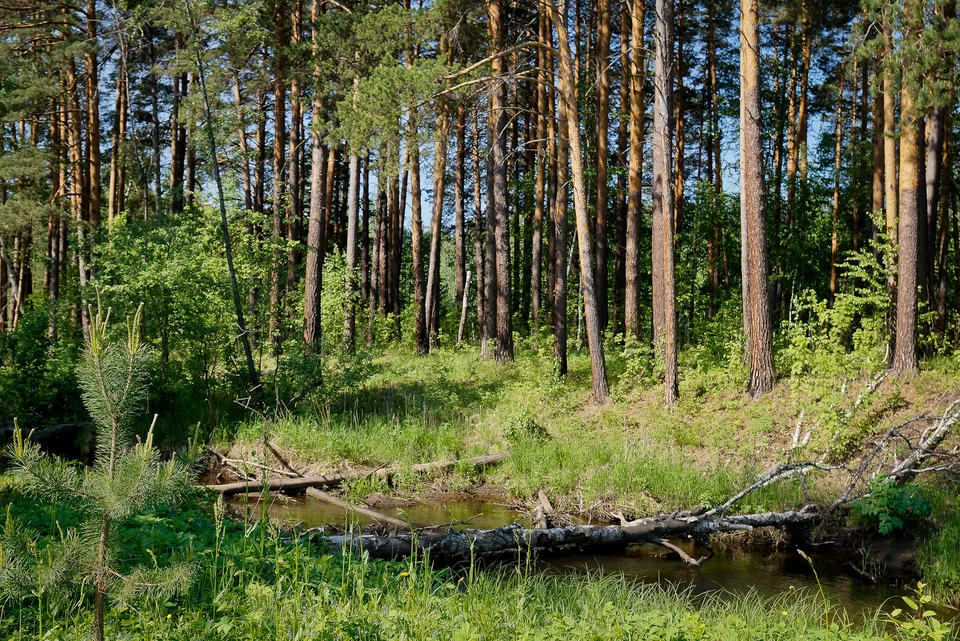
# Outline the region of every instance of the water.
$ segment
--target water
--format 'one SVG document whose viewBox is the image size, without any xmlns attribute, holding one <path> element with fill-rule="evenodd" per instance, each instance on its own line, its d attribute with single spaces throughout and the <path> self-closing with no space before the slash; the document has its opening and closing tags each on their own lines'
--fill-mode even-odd
<svg viewBox="0 0 960 641">
<path fill-rule="evenodd" d="M 851 557 L 823 555 L 813 556 L 820 585 L 809 563 L 794 551 L 725 551 L 712 556 L 698 567 L 688 566 L 663 547 L 651 545 L 630 546 L 621 554 L 588 554 L 542 558 L 536 566 L 541 572 L 556 574 L 616 574 L 643 583 L 673 584 L 697 594 L 716 592 L 727 595 L 741 595 L 752 591 L 767 598 L 790 598 L 790 594 L 799 591 L 816 593 L 821 587 L 834 605 L 844 608 L 852 618 L 870 617 L 888 601 L 895 599 L 885 609 L 903 606 L 898 596 L 910 593 L 910 588 L 885 584 L 870 586 L 849 575 L 843 566 Z M 518 522 L 527 527 L 532 526 L 528 518 L 504 505 L 480 500 L 460 500 L 443 503 L 418 504 L 406 507 L 376 508 L 379 512 L 407 520 L 416 528 L 440 525 L 460 529 L 490 529 Z M 307 527 L 343 526 L 346 517 L 342 509 L 308 497 L 286 497 L 274 495 L 267 509 L 270 518 Z M 709 551 L 690 541 L 672 540 L 693 558 L 709 555 Z M 246 501 L 241 498 L 230 501 L 236 507 L 257 515 L 263 507 L 257 500 Z M 936 609 L 943 619 L 956 619 L 960 613 L 942 607 Z M 368 518 L 352 516 L 352 521 L 364 525 L 373 524 Z"/>
<path fill-rule="evenodd" d="M 517 522 L 527 527 L 531 525 L 529 519 L 507 506 L 487 501 L 473 500 L 460 500 L 443 503 L 424 503 L 403 507 L 380 507 L 374 508 L 380 513 L 407 521 L 417 528 L 433 526 L 449 526 L 456 530 L 465 529 L 492 529 Z M 345 522 L 344 510 L 331 504 L 304 496 L 288 497 L 273 495 L 267 511 L 271 519 L 291 523 L 298 523 L 305 528 L 324 527 L 333 525 L 342 526 Z M 230 504 L 239 509 L 246 509 L 256 514 L 262 509 L 258 501 L 245 501 L 241 499 L 231 499 Z M 376 522 L 363 516 L 351 515 L 351 521 L 363 525 L 371 525 Z"/>
</svg>

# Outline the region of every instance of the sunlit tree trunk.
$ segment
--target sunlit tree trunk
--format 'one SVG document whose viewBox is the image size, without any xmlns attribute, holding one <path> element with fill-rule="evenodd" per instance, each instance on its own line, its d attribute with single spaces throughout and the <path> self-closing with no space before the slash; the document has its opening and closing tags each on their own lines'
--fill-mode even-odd
<svg viewBox="0 0 960 641">
<path fill-rule="evenodd" d="M 745 224 L 742 233 L 742 250 L 747 268 L 744 276 L 746 295 L 744 301 L 746 323 L 749 376 L 748 390 L 752 398 L 756 398 L 772 389 L 776 381 L 772 353 L 772 331 L 769 305 L 765 206 L 759 66 L 759 18 L 758 0 L 741 0 L 740 52 L 741 56 L 741 216 Z"/>
<path fill-rule="evenodd" d="M 628 336 L 640 338 L 640 248 L 642 201 L 643 128 L 644 108 L 643 90 L 645 82 L 645 63 L 643 59 L 644 44 L 645 4 L 642 0 L 631 0 L 631 38 L 630 73 L 631 92 L 630 97 L 630 128 L 629 151 L 625 275 L 625 330 Z"/>
<path fill-rule="evenodd" d="M 664 357 L 665 387 L 665 403 L 670 404 L 676 401 L 678 393 L 676 330 L 676 295 L 674 261 L 674 192 L 672 147 L 673 77 L 674 70 L 673 63 L 674 0 L 656 0 L 655 77 L 653 149 L 653 194 L 654 244 L 660 243 L 659 251 L 653 254 L 655 262 L 652 266 L 654 277 L 654 309 L 660 308 L 660 315 L 654 318 L 660 324 L 655 328 L 656 350 Z"/>
<path fill-rule="evenodd" d="M 561 10 L 550 0 L 549 7 L 557 36 L 560 68 L 560 100 L 565 112 L 572 178 L 583 301 L 592 374 L 593 400 L 595 404 L 602 404 L 607 401 L 609 394 L 605 363 L 602 332 L 600 326 L 595 289 L 593 247 L 590 237 L 589 221 L 581 142 L 577 110 L 577 85 L 566 25 L 566 4 Z"/>
<path fill-rule="evenodd" d="M 596 179 L 597 183 L 596 200 L 596 250 L 596 298 L 598 319 L 601 332 L 607 329 L 608 322 L 608 277 L 607 273 L 608 199 L 608 139 L 610 100 L 610 75 L 608 69 L 610 63 L 611 17 L 610 0 L 597 0 L 597 82 L 598 86 Z"/>
</svg>

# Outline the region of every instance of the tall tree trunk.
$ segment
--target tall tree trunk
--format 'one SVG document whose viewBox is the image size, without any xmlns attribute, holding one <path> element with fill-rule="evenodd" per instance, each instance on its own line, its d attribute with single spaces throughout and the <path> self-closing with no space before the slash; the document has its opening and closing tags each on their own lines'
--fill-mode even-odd
<svg viewBox="0 0 960 641">
<path fill-rule="evenodd" d="M 465 161 L 466 157 L 465 140 L 466 135 L 465 108 L 461 103 L 457 109 L 456 155 L 455 164 L 454 190 L 455 234 L 455 292 L 457 302 L 462 301 L 465 284 L 466 259 L 465 192 Z"/>
<path fill-rule="evenodd" d="M 772 334 L 769 304 L 766 237 L 766 221 L 764 183 L 760 84 L 759 71 L 759 17 L 758 0 L 741 0 L 740 54 L 741 58 L 741 208 L 747 222 L 743 235 L 744 253 L 747 257 L 748 269 L 745 279 L 748 283 L 749 316 L 747 328 L 748 360 L 750 376 L 748 390 L 752 398 L 756 398 L 772 389 L 776 380 L 772 352 Z"/>
<path fill-rule="evenodd" d="M 427 330 L 425 302 L 426 294 L 424 267 L 420 173 L 420 164 L 419 143 L 417 139 L 415 116 L 411 114 L 409 122 L 412 133 L 407 137 L 408 151 L 408 162 L 410 181 L 411 233 L 413 277 L 414 281 L 414 324 L 416 353 L 420 355 L 429 353 L 429 337 Z"/>
<path fill-rule="evenodd" d="M 482 177 L 480 148 L 481 140 L 481 126 L 479 116 L 474 118 L 474 131 L 472 149 L 473 169 L 474 213 L 474 248 L 477 277 L 476 283 L 477 299 L 477 325 L 481 340 L 481 353 L 486 356 L 487 350 L 487 337 L 485 325 L 486 311 L 486 276 L 489 270 L 486 265 L 484 256 L 485 244 L 482 204 Z"/>
<path fill-rule="evenodd" d="M 170 135 L 170 147 L 169 210 L 173 215 L 183 211 L 185 199 L 184 176 L 186 161 L 186 129 L 181 120 L 180 114 L 182 101 L 186 94 L 186 74 L 175 74 L 172 79 L 172 93 Z M 178 47 L 180 42 L 178 37 Z"/>
<path fill-rule="evenodd" d="M 349 175 L 347 217 L 346 274 L 344 285 L 344 314 L 343 347 L 345 352 L 352 353 L 355 346 L 355 312 L 356 304 L 355 295 L 357 280 L 357 253 L 360 177 L 360 159 L 355 152 L 349 156 Z"/>
<path fill-rule="evenodd" d="M 309 348 L 314 349 L 319 347 L 321 328 L 320 316 L 321 312 L 322 266 L 321 251 L 323 250 L 324 226 L 325 184 L 323 173 L 325 154 L 321 124 L 323 120 L 324 105 L 322 91 L 315 91 L 312 106 L 311 163 L 309 215 L 307 232 L 306 267 L 304 287 L 304 341 Z M 312 33 L 312 49 L 317 62 L 313 70 L 314 83 L 320 87 L 323 77 L 323 70 L 318 55 L 321 44 L 320 30 L 315 27 Z M 316 25 L 320 20 L 321 4 L 318 0 L 313 0 L 311 11 L 312 24 Z"/>
<path fill-rule="evenodd" d="M 101 182 L 100 121 L 98 58 L 98 27 L 99 23 L 96 0 L 88 0 L 86 7 L 86 42 L 87 50 L 85 56 L 86 66 L 87 148 L 87 163 L 89 198 L 89 220 L 92 232 L 98 228 L 101 216 Z"/>
<path fill-rule="evenodd" d="M 546 86 L 547 80 L 546 67 L 544 59 L 548 55 L 542 48 L 536 51 L 537 71 L 537 82 L 535 90 L 536 111 L 535 182 L 533 225 L 531 247 L 531 259 L 530 282 L 532 334 L 537 335 L 540 325 L 542 290 L 542 265 L 543 227 L 545 210 L 544 203 L 546 183 L 547 163 L 546 151 L 547 121 L 547 93 Z M 546 16 L 541 14 L 538 19 L 538 41 L 543 44 L 547 44 L 546 25 Z"/>
<path fill-rule="evenodd" d="M 829 299 L 829 306 L 833 306 L 837 292 L 838 280 L 837 267 L 839 244 L 839 224 L 842 146 L 842 118 L 843 96 L 843 81 L 841 81 L 837 97 L 835 132 L 835 148 L 834 181 L 832 216 L 831 253 L 830 266 Z"/>
<path fill-rule="evenodd" d="M 69 149 L 71 184 L 70 188 L 73 214 L 76 225 L 77 246 L 75 252 L 78 270 L 78 283 L 80 290 L 80 305 L 79 314 L 84 337 L 89 335 L 89 312 L 87 304 L 87 286 L 89 278 L 87 252 L 88 248 L 89 198 L 88 184 L 89 176 L 88 167 L 84 165 L 82 145 L 83 138 L 82 127 L 82 114 L 78 94 L 78 81 L 74 62 L 71 60 L 66 67 L 66 88 L 69 96 L 67 104 L 67 144 Z"/>
<path fill-rule="evenodd" d="M 561 101 L 565 111 L 572 177 L 583 298 L 592 373 L 593 400 L 595 404 L 604 404 L 610 395 L 606 374 L 602 332 L 599 321 L 594 278 L 594 266 L 585 183 L 576 94 L 577 80 L 574 70 L 566 24 L 566 3 L 562 11 L 550 0 L 549 7 L 557 35 L 560 67 L 560 85 Z"/>
<path fill-rule="evenodd" d="M 676 330 L 676 295 L 674 261 L 674 192 L 672 148 L 672 132 L 673 62 L 674 0 L 656 0 L 656 26 L 653 160 L 653 208 L 654 230 L 659 229 L 659 239 L 655 231 L 653 242 L 660 242 L 660 250 L 653 255 L 662 261 L 651 266 L 654 277 L 654 308 L 661 308 L 661 316 L 654 319 L 661 324 L 655 328 L 656 348 L 663 355 L 665 367 L 665 404 L 672 404 L 677 400 L 678 388 Z M 656 290 L 659 273 L 660 290 Z"/>
<path fill-rule="evenodd" d="M 557 105 L 557 175 L 554 211 L 554 315 L 554 365 L 557 375 L 562 377 L 566 376 L 568 370 L 567 353 L 568 336 L 567 323 L 567 313 L 568 267 L 567 262 L 568 226 L 567 219 L 569 172 L 568 174 L 569 150 L 569 140 L 567 106 L 565 99 L 561 97 Z"/>
<path fill-rule="evenodd" d="M 876 68 L 873 75 L 874 88 L 872 102 L 872 155 L 873 165 L 871 191 L 871 231 L 874 244 L 878 239 L 878 231 L 875 217 L 883 212 L 885 183 L 884 170 L 884 114 L 882 93 L 883 89 L 883 72 L 878 65 L 879 61 L 874 61 Z M 875 244 L 874 251 L 879 251 Z"/>
<path fill-rule="evenodd" d="M 284 173 L 286 168 L 285 157 L 286 133 L 286 66 L 284 60 L 286 54 L 283 50 L 288 41 L 289 33 L 287 23 L 287 5 L 285 0 L 275 0 L 274 27 L 275 31 L 274 74 L 273 84 L 274 100 L 273 188 L 272 205 L 272 229 L 275 246 L 272 251 L 269 331 L 272 354 L 279 354 L 283 338 L 281 333 L 282 313 L 282 289 L 281 272 L 283 268 L 283 253 L 281 247 L 286 238 L 285 229 L 285 186 Z"/>
<path fill-rule="evenodd" d="M 629 144 L 630 64 L 630 0 L 621 0 L 619 33 L 620 47 L 619 115 L 618 122 L 617 163 L 620 169 L 617 193 L 614 264 L 614 294 L 612 326 L 614 334 L 624 333 L 623 316 L 626 276 L 626 252 L 627 200 L 627 163 Z"/>
<path fill-rule="evenodd" d="M 627 335 L 639 340 L 640 334 L 640 248 L 642 204 L 641 197 L 642 185 L 644 100 L 643 93 L 645 81 L 645 63 L 643 59 L 644 44 L 645 4 L 644 0 L 631 0 L 631 33 L 630 80 L 631 84 L 630 105 L 630 127 L 627 210 L 625 284 L 625 330 Z"/>
<path fill-rule="evenodd" d="M 883 92 L 884 173 L 885 181 L 884 193 L 886 233 L 891 245 L 887 254 L 885 263 L 889 270 L 898 246 L 898 180 L 896 114 L 896 80 L 891 69 L 883 69 Z M 890 271 L 887 281 L 887 290 L 890 302 L 887 324 L 890 345 L 889 354 L 896 352 L 897 276 Z M 892 56 L 894 49 L 892 29 L 887 18 L 883 26 L 884 56 Z"/>
<path fill-rule="evenodd" d="M 241 156 L 240 165 L 244 198 L 244 209 L 253 211 L 253 185 L 250 170 L 248 140 L 243 108 L 244 106 L 243 94 L 241 90 L 239 77 L 235 74 L 233 79 L 234 101 L 237 113 L 237 121 L 239 148 Z"/>
<path fill-rule="evenodd" d="M 289 243 L 287 258 L 286 291 L 292 293 L 297 290 L 302 259 L 301 250 L 303 212 L 301 194 L 301 159 L 302 151 L 300 135 L 303 121 L 302 90 L 299 74 L 293 72 L 290 79 L 290 120 L 288 165 L 287 176 L 288 180 L 287 239 Z M 295 0 L 291 12 L 290 35 L 291 48 L 298 49 L 302 40 L 303 0 Z"/>
<path fill-rule="evenodd" d="M 437 344 L 439 333 L 440 258 L 443 202 L 445 187 L 448 126 L 447 106 L 442 102 L 438 104 L 435 124 L 433 206 L 431 224 L 431 236 L 426 298 L 427 329 L 429 345 L 433 346 Z"/>
<path fill-rule="evenodd" d="M 124 211 L 125 189 L 125 165 L 123 153 L 126 140 L 126 132 L 128 117 L 128 96 L 126 63 L 122 54 L 117 71 L 114 123 L 111 144 L 111 152 L 108 203 L 108 221 L 112 221 L 120 213 Z"/>
<path fill-rule="evenodd" d="M 598 74 L 597 147 L 596 176 L 597 183 L 596 218 L 596 271 L 596 301 L 600 332 L 605 331 L 608 325 L 607 231 L 608 227 L 608 144 L 610 77 L 608 69 L 610 60 L 611 18 L 610 0 L 597 0 L 597 56 Z"/>
<path fill-rule="evenodd" d="M 926 216 L 926 211 L 921 207 L 922 201 L 920 191 L 925 188 L 922 177 L 922 156 L 923 119 L 915 105 L 914 88 L 904 79 L 901 95 L 901 103 L 898 246 L 896 331 L 896 345 L 893 362 L 893 371 L 897 376 L 912 375 L 918 370 L 917 347 L 917 289 L 920 284 L 919 245 L 927 239 L 920 237 L 920 216 Z M 920 0 L 907 0 L 904 7 L 904 41 L 911 42 L 918 39 L 923 22 L 924 3 Z"/>
<path fill-rule="evenodd" d="M 497 335 L 496 358 L 498 363 L 513 362 L 514 356 L 512 330 L 512 304 L 510 240 L 510 220 L 507 198 L 507 105 L 505 63 L 504 56 L 497 56 L 492 63 L 491 111 L 494 119 L 491 172 L 493 177 L 492 197 L 495 222 L 496 262 Z M 488 0 L 487 7 L 491 40 L 494 54 L 501 52 L 503 48 L 504 28 L 501 15 L 501 0 Z"/>
</svg>

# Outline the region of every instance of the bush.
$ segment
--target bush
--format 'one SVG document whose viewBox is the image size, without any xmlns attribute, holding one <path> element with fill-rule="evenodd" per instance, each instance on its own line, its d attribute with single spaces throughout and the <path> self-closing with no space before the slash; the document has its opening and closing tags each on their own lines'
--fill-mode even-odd
<svg viewBox="0 0 960 641">
<path fill-rule="evenodd" d="M 901 486 L 886 478 L 876 478 L 871 482 L 868 495 L 853 502 L 852 509 L 854 517 L 869 526 L 875 527 L 880 534 L 885 536 L 903 530 L 906 525 L 917 522 L 929 516 L 932 510 L 930 503 L 919 486 Z"/>
</svg>

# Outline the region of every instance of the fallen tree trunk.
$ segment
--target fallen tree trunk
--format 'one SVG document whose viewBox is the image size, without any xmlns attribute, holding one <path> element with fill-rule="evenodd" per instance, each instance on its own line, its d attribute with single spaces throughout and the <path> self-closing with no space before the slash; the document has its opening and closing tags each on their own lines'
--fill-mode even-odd
<svg viewBox="0 0 960 641">
<path fill-rule="evenodd" d="M 811 524 L 820 518 L 820 513 L 810 505 L 800 510 L 777 513 L 765 513 L 716 518 L 679 513 L 637 520 L 624 525 L 592 525 L 545 529 L 527 529 L 517 525 L 488 530 L 468 530 L 431 534 L 400 534 L 389 536 L 354 534 L 318 537 L 318 542 L 329 549 L 365 552 L 372 558 L 391 559 L 410 555 L 416 549 L 420 553 L 429 553 L 431 559 L 445 562 L 468 561 L 474 559 L 491 559 L 514 558 L 528 553 L 565 554 L 602 550 L 621 549 L 629 545 L 649 543 L 664 546 L 676 551 L 676 546 L 666 543 L 665 539 L 671 537 L 745 530 L 761 527 L 791 527 Z M 696 565 L 702 561 L 683 554 L 681 558 L 688 563 Z"/>
<path fill-rule="evenodd" d="M 333 487 L 351 479 L 372 476 L 388 481 L 395 474 L 401 472 L 404 467 L 379 468 L 371 472 L 351 472 L 340 474 L 295 478 L 279 478 L 269 479 L 265 485 L 262 481 L 246 481 L 204 486 L 209 489 L 215 490 L 226 496 L 242 493 L 261 492 L 266 488 L 270 491 L 292 493 L 303 492 L 309 487 Z M 418 474 L 448 470 L 460 465 L 468 465 L 478 468 L 494 464 L 509 458 L 511 452 L 505 451 L 461 460 L 425 463 L 412 465 L 409 469 Z"/>
</svg>

